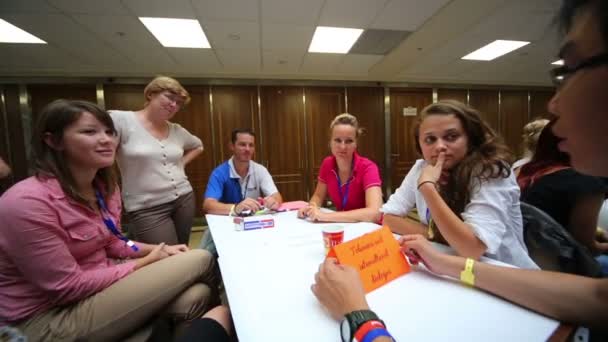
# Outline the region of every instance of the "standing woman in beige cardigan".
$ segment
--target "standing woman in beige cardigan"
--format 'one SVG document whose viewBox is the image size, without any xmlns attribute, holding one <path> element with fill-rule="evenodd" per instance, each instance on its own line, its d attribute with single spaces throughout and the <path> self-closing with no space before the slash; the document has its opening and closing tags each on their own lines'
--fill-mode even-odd
<svg viewBox="0 0 608 342">
<path fill-rule="evenodd" d="M 190 96 L 177 80 L 168 77 L 160 76 L 149 82 L 144 91 L 145 107 L 138 111 L 110 111 L 118 133 L 119 141 L 117 160 L 122 176 L 122 193 L 124 206 L 136 240 L 148 243 L 188 244 L 195 208 L 195 199 L 192 187 L 185 173 L 185 166 L 203 152 L 203 146 L 201 140 L 179 125 L 169 121 L 178 111 L 190 101 Z"/>
</svg>

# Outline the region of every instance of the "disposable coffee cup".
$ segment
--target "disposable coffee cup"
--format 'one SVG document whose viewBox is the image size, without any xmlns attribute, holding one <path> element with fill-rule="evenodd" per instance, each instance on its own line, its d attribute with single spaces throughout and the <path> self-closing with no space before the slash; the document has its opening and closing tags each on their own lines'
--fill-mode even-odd
<svg viewBox="0 0 608 342">
<path fill-rule="evenodd" d="M 344 227 L 340 225 L 330 225 L 322 227 L 322 230 L 325 252 L 326 255 L 332 247 L 336 246 L 342 243 L 344 239 Z"/>
</svg>

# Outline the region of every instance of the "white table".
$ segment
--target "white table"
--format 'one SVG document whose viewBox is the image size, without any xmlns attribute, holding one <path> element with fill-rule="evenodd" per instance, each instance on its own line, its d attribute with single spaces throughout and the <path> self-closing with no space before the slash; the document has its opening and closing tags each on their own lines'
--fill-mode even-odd
<svg viewBox="0 0 608 342">
<path fill-rule="evenodd" d="M 256 341 L 340 341 L 339 322 L 334 321 L 318 302 L 310 290 L 314 275 L 324 258 L 321 228 L 324 224 L 314 224 L 297 218 L 295 212 L 274 215 L 276 228 L 250 231 L 236 231 L 231 218 L 224 216 L 206 215 L 219 255 L 219 263 L 238 337 L 241 342 Z M 558 322 L 476 289 L 464 286 L 457 282 L 421 271 L 413 271 L 368 294 L 367 299 L 371 307 L 385 322 L 392 335 L 399 341 L 545 341 L 558 326 Z M 370 223 L 345 224 L 345 241 L 380 227 Z"/>
</svg>

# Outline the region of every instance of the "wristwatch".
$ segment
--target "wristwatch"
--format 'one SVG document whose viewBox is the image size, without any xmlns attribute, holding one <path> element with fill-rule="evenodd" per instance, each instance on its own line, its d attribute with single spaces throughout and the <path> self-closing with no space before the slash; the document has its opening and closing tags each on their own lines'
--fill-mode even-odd
<svg viewBox="0 0 608 342">
<path fill-rule="evenodd" d="M 340 326 L 341 332 L 341 337 L 343 342 L 361 342 L 355 340 L 355 334 L 360 327 L 367 321 L 374 320 L 384 323 L 373 311 L 369 310 L 356 310 L 358 311 L 353 311 L 345 315 L 345 317 L 342 321 Z"/>
</svg>

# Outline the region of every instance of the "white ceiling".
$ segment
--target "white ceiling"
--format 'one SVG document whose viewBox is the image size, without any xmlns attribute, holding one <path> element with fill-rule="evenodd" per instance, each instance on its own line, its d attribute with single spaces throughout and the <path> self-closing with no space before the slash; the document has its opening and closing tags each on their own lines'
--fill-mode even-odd
<svg viewBox="0 0 608 342">
<path fill-rule="evenodd" d="M 393 82 L 456 83 L 519 85 L 550 85 L 548 70 L 556 52 L 559 40 L 552 21 L 561 0 L 171 0 L 1 0 L 0 17 L 46 41 L 49 45 L 0 44 L 0 76 L 43 76 L 148 77 L 158 74 L 167 74 L 178 77 L 320 80 L 349 80 Z M 404 41 L 386 56 L 349 54 L 345 55 L 306 53 L 316 25 L 414 31 Z M 137 18 L 143 16 L 199 19 L 213 49 L 163 48 Z M 463 61 L 460 57 L 496 39 L 511 39 L 532 41 L 528 46 L 490 62 Z"/>
</svg>

